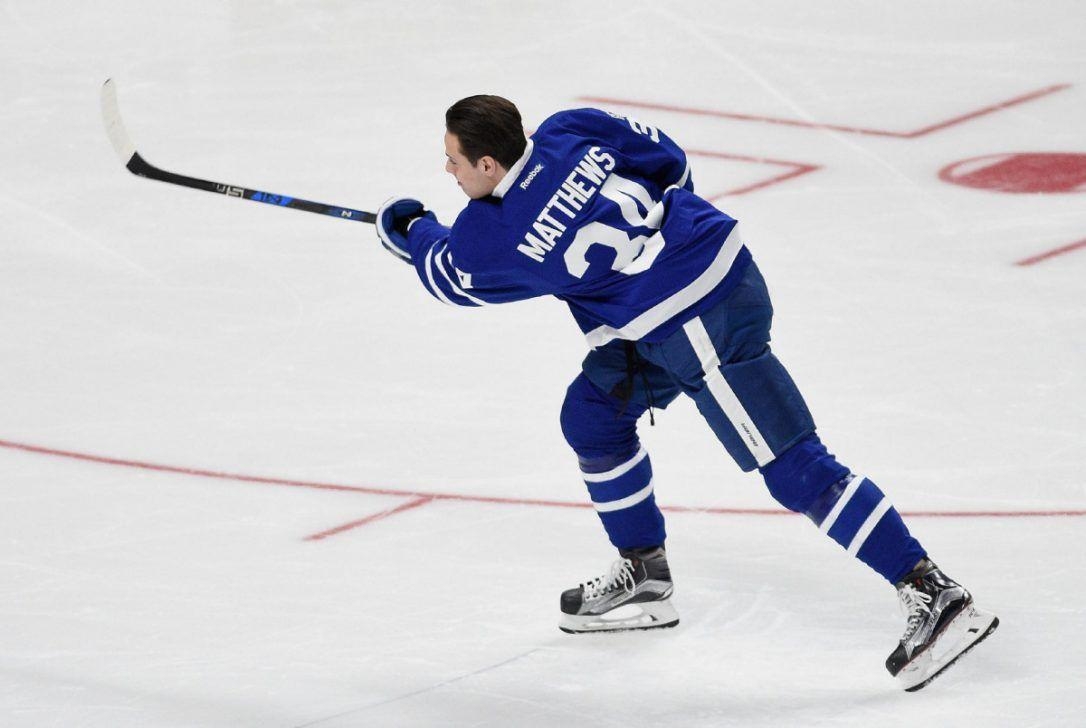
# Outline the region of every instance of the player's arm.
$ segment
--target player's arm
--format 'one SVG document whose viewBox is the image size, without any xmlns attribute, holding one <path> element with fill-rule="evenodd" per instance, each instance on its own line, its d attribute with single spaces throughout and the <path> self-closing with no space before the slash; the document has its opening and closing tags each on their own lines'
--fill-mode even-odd
<svg viewBox="0 0 1086 728">
<path fill-rule="evenodd" d="M 505 272 L 461 264 L 453 253 L 458 247 L 458 230 L 441 224 L 433 213 L 425 209 L 421 202 L 407 198 L 396 198 L 386 202 L 377 213 L 376 225 L 379 238 L 386 249 L 397 257 L 414 266 L 425 289 L 437 299 L 449 305 L 473 307 L 525 299 L 544 293 L 533 288 L 519 276 Z"/>
<path fill-rule="evenodd" d="M 605 140 L 624 156 L 637 162 L 637 166 L 658 183 L 662 189 L 674 186 L 693 191 L 693 182 L 686 153 L 667 135 L 656 127 L 633 118 L 618 115 L 596 109 L 580 109 L 569 112 L 564 124 L 574 127 L 583 136 L 596 136 Z"/>
</svg>

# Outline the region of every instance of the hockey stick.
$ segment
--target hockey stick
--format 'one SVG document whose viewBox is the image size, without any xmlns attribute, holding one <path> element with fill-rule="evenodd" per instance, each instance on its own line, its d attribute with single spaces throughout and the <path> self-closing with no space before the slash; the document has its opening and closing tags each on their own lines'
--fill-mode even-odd
<svg viewBox="0 0 1086 728">
<path fill-rule="evenodd" d="M 137 151 L 121 119 L 115 84 L 108 78 L 101 89 L 101 109 L 107 133 L 113 146 L 126 168 L 135 175 L 169 183 L 263 203 L 372 224 L 377 220 L 374 213 L 336 206 L 200 179 L 163 170 L 148 163 Z"/>
</svg>

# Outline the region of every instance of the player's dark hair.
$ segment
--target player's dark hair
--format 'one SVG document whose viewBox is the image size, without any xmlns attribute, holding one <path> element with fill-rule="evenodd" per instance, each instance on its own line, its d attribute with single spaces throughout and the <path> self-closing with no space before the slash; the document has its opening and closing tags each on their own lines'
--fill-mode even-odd
<svg viewBox="0 0 1086 728">
<path fill-rule="evenodd" d="M 446 130 L 458 138 L 461 150 L 466 158 L 474 165 L 482 156 L 491 156 L 506 169 L 511 168 L 521 157 L 527 145 L 520 113 L 512 102 L 502 97 L 493 95 L 476 95 L 462 99 L 451 106 L 446 112 Z"/>
</svg>

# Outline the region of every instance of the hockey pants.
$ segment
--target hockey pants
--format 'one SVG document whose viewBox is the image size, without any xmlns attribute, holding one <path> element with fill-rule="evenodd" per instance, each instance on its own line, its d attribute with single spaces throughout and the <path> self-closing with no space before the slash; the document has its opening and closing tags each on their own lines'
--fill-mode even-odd
<svg viewBox="0 0 1086 728">
<path fill-rule="evenodd" d="M 738 287 L 722 302 L 659 343 L 615 341 L 593 350 L 584 361 L 581 372 L 568 389 L 561 416 L 564 435 L 575 452 L 589 495 L 613 545 L 621 550 L 663 545 L 666 535 L 663 515 L 655 501 L 651 462 L 637 435 L 636 422 L 649 407 L 663 409 L 681 393 L 691 397 L 711 429 L 743 471 L 759 470 L 772 496 L 787 509 L 805 514 L 828 536 L 894 584 L 926 554 L 876 484 L 841 465 L 819 440 L 812 417 L 791 377 L 769 348 L 772 305 L 758 267 L 751 263 Z"/>
</svg>

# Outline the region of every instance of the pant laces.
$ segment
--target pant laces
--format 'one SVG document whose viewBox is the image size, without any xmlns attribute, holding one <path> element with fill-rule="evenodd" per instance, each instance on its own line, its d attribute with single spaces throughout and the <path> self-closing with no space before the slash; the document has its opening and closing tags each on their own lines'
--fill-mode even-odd
<svg viewBox="0 0 1086 728">
<path fill-rule="evenodd" d="M 907 617 L 907 625 L 905 633 L 902 638 L 903 642 L 909 639 L 921 625 L 925 617 L 931 613 L 928 605 L 932 600 L 932 596 L 922 591 L 917 590 L 912 584 L 903 586 L 899 591 L 900 606 L 902 613 Z"/>
<path fill-rule="evenodd" d="M 611 565 L 609 573 L 581 584 L 585 601 L 599 598 L 620 588 L 624 589 L 628 593 L 632 593 L 636 586 L 633 571 L 633 565 L 630 559 L 618 559 Z"/>
</svg>

